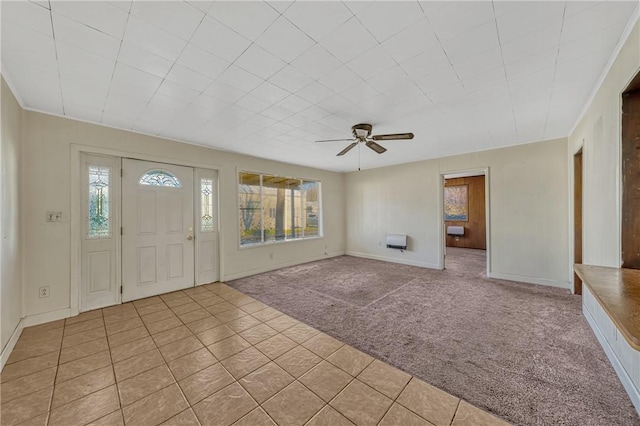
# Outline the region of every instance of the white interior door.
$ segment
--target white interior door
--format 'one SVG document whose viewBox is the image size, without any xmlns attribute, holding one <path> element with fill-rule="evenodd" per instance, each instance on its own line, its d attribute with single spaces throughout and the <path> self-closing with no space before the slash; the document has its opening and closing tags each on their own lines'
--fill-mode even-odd
<svg viewBox="0 0 640 426">
<path fill-rule="evenodd" d="M 194 286 L 194 201 L 193 168 L 129 159 L 123 159 L 122 189 L 123 193 L 122 229 L 122 265 L 123 301 L 129 301 Z"/>
</svg>

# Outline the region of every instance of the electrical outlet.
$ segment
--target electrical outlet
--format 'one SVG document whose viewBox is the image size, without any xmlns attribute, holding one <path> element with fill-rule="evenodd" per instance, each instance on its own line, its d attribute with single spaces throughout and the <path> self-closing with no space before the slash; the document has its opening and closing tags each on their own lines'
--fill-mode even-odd
<svg viewBox="0 0 640 426">
<path fill-rule="evenodd" d="M 39 297 L 42 298 L 48 298 L 50 294 L 50 288 L 49 286 L 39 287 Z"/>
<path fill-rule="evenodd" d="M 46 222 L 61 222 L 62 220 L 62 212 L 46 212 Z"/>
</svg>

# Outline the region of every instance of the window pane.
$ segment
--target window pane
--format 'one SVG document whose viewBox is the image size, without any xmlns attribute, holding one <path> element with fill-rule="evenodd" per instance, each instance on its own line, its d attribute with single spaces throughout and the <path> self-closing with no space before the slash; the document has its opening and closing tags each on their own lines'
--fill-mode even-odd
<svg viewBox="0 0 640 426">
<path fill-rule="evenodd" d="M 299 189 L 301 180 L 277 176 L 263 175 L 263 195 L 264 229 L 265 241 L 277 241 L 301 237 L 300 211 L 300 193 Z"/>
<path fill-rule="evenodd" d="M 239 211 L 240 237 L 241 245 L 253 244 L 262 242 L 261 229 L 261 207 L 260 178 L 260 174 L 244 173 L 240 173 L 239 180 Z"/>
<path fill-rule="evenodd" d="M 306 181 L 294 178 L 241 172 L 239 176 L 240 220 L 241 245 L 297 239 L 308 237 L 320 236 L 320 182 Z"/>
<path fill-rule="evenodd" d="M 89 238 L 103 238 L 111 236 L 110 226 L 109 191 L 109 180 L 110 170 L 108 167 L 94 166 L 89 166 L 88 170 L 89 178 L 89 202 L 88 235 Z"/>
<path fill-rule="evenodd" d="M 201 180 L 201 232 L 209 232 L 214 231 L 213 218 L 213 179 L 203 178 Z"/>
<path fill-rule="evenodd" d="M 301 190 L 302 194 L 302 205 L 304 209 L 303 219 L 304 221 L 304 234 L 306 237 L 319 235 L 320 219 L 320 205 L 319 200 L 320 186 L 318 182 L 308 181 L 303 181 Z"/>
<path fill-rule="evenodd" d="M 158 186 L 180 188 L 181 184 L 176 176 L 168 172 L 160 170 L 151 170 L 144 174 L 141 178 L 139 184 L 142 185 Z"/>
</svg>

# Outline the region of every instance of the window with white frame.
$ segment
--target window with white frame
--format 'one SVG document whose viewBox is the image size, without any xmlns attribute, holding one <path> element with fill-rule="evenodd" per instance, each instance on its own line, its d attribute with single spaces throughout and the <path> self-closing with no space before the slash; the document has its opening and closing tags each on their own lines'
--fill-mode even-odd
<svg viewBox="0 0 640 426">
<path fill-rule="evenodd" d="M 247 172 L 240 172 L 238 189 L 239 203 L 239 221 L 240 243 L 243 246 L 279 241 L 286 241 L 321 236 L 320 182 L 310 180 Z"/>
</svg>

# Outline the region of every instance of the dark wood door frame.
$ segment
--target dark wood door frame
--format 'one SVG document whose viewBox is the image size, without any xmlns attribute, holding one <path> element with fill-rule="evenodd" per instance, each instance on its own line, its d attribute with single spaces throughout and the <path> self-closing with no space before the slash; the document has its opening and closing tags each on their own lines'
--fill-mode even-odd
<svg viewBox="0 0 640 426">
<path fill-rule="evenodd" d="M 574 238 L 574 263 L 581 264 L 582 262 L 583 241 L 582 228 L 582 208 L 583 186 L 583 152 L 581 147 L 580 150 L 574 154 Z M 574 272 L 574 283 L 573 290 L 574 294 L 582 294 L 582 280 Z"/>
<path fill-rule="evenodd" d="M 621 147 L 622 165 L 621 169 L 622 175 L 622 194 L 621 207 L 622 213 L 621 234 L 622 268 L 640 269 L 640 89 L 622 93 L 622 116 Z M 635 78 L 640 80 L 640 74 Z"/>
</svg>

